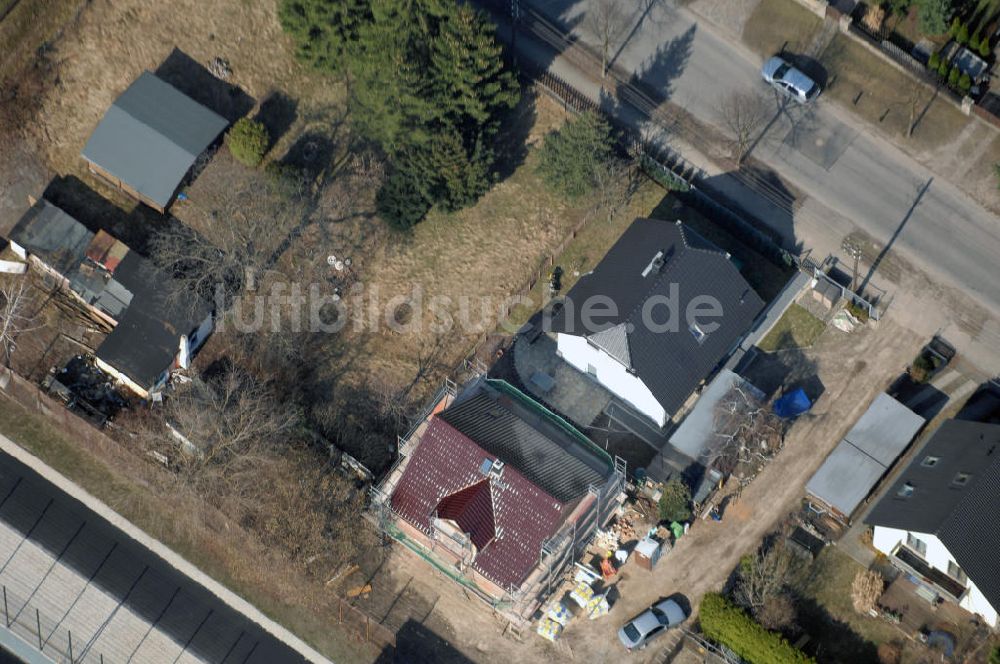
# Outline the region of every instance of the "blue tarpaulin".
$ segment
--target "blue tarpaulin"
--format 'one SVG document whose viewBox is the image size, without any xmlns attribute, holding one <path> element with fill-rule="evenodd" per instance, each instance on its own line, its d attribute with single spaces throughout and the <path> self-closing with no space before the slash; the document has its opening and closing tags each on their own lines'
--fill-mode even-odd
<svg viewBox="0 0 1000 664">
<path fill-rule="evenodd" d="M 782 418 L 793 418 L 811 409 L 812 403 L 806 393 L 801 387 L 784 395 L 775 401 L 773 409 L 775 414 Z"/>
</svg>

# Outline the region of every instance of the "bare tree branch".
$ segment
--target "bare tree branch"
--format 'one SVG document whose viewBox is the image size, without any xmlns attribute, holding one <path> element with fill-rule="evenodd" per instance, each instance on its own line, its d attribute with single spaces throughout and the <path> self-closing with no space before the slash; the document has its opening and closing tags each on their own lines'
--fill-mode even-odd
<svg viewBox="0 0 1000 664">
<path fill-rule="evenodd" d="M 31 288 L 27 275 L 0 279 L 0 351 L 5 365 L 9 367 L 14 350 L 19 336 L 43 327 L 37 321 L 37 314 L 29 309 L 31 294 Z"/>
<path fill-rule="evenodd" d="M 621 0 L 589 0 L 586 16 L 586 23 L 588 29 L 598 41 L 601 52 L 601 63 L 602 79 L 606 77 L 610 64 L 611 50 L 616 47 L 626 28 L 627 13 Z"/>
<path fill-rule="evenodd" d="M 768 121 L 769 106 L 767 98 L 761 93 L 754 91 L 734 91 L 725 95 L 720 102 L 718 113 L 721 120 L 730 134 L 730 146 L 733 158 L 741 164 L 748 155 L 758 133 Z"/>
</svg>

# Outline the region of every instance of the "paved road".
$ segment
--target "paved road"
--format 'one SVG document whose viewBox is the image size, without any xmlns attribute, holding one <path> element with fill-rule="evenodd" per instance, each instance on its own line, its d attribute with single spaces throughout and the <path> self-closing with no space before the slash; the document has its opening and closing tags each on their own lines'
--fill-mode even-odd
<svg viewBox="0 0 1000 664">
<path fill-rule="evenodd" d="M 6 453 L 0 453 L 0 582 L 4 590 L 9 632 L 37 648 L 39 621 L 42 633 L 42 654 L 55 661 L 68 660 L 70 649 L 77 662 L 192 662 L 261 663 L 304 662 L 303 657 L 70 496 Z"/>
<path fill-rule="evenodd" d="M 893 145 L 875 136 L 846 111 L 821 98 L 813 107 L 782 113 L 753 154 L 801 192 L 793 209 L 774 205 L 732 177 L 704 162 L 698 164 L 709 172 L 712 187 L 730 196 L 780 233 L 788 245 L 813 248 L 817 254 L 838 253 L 844 237 L 858 227 L 882 244 L 897 236 L 893 247 L 938 283 L 973 296 L 995 320 L 1000 316 L 1000 220 L 951 184 L 931 173 Z M 721 99 L 732 90 L 767 89 L 759 79 L 760 59 L 741 46 L 719 35 L 685 11 L 661 0 L 643 16 L 643 0 L 631 0 L 635 6 L 626 24 L 633 26 L 630 38 L 615 59 L 615 63 L 705 123 L 721 126 L 717 108 Z M 599 69 L 589 72 L 523 33 L 518 39 L 519 56 L 541 63 L 595 101 L 600 96 Z M 581 0 L 539 0 L 528 5 L 555 21 L 582 41 L 594 44 Z M 979 334 L 984 345 L 1000 339 L 1000 326 L 993 320 Z M 638 124 L 643 121 L 633 109 L 619 106 L 616 111 L 627 121 Z M 507 39 L 510 28 L 505 23 L 499 33 Z"/>
</svg>

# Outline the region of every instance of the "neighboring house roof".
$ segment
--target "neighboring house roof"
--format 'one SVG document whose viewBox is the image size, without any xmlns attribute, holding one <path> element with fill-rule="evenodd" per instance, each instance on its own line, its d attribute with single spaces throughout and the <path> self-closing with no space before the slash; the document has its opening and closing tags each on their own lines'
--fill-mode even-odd
<svg viewBox="0 0 1000 664">
<path fill-rule="evenodd" d="M 124 374 L 137 384 L 146 388 L 152 387 L 163 372 L 170 368 L 179 350 L 180 336 L 192 332 L 211 312 L 210 306 L 202 300 L 189 298 L 183 304 L 169 300 L 165 288 L 170 279 L 150 262 L 104 231 L 93 234 L 78 221 L 47 201 L 40 200 L 18 221 L 10 237 L 69 281 L 69 287 L 86 302 L 111 317 L 117 324 L 96 351 L 97 357 Z"/>
<path fill-rule="evenodd" d="M 428 535 L 432 533 L 432 519 L 436 516 L 454 520 L 463 531 L 468 533 L 477 550 L 471 565 L 487 578 L 505 589 L 520 586 L 538 562 L 542 543 L 557 531 L 574 505 L 560 502 L 535 485 L 511 465 L 507 465 L 498 480 L 483 472 L 496 458 L 438 415 L 434 416 L 407 465 L 391 497 L 391 504 L 395 512 Z"/>
<path fill-rule="evenodd" d="M 1000 578 L 996 565 L 996 552 L 1000 550 L 1000 520 L 997 516 L 997 507 L 1000 503 L 1000 425 L 960 420 L 949 420 L 943 423 L 866 518 L 868 524 L 936 535 L 994 608 L 1000 609 Z"/>
<path fill-rule="evenodd" d="M 96 128 L 82 151 L 83 157 L 114 176 L 163 208 L 167 206 L 188 171 L 199 156 L 227 126 L 227 120 L 188 97 L 169 84 L 147 71 L 142 74 L 115 101 Z"/>
<path fill-rule="evenodd" d="M 719 403 L 733 388 L 738 386 L 760 401 L 764 401 L 766 395 L 742 377 L 727 369 L 723 369 L 702 392 L 697 402 L 670 437 L 669 443 L 679 451 L 696 461 L 705 462 L 724 440 L 717 435 L 717 426 L 716 409 Z"/>
<path fill-rule="evenodd" d="M 568 293 L 564 306 L 553 316 L 552 331 L 586 337 L 636 374 L 670 415 L 677 412 L 700 382 L 731 352 L 764 307 L 764 302 L 744 279 L 727 254 L 682 224 L 652 219 L 636 219 L 590 274 L 584 275 Z M 709 297 L 721 306 L 721 317 L 700 316 L 702 323 L 718 323 L 714 331 L 692 328 L 686 318 L 688 307 Z M 676 304 L 677 327 L 662 332 L 644 323 L 644 307 L 650 307 L 653 323 L 661 325 L 668 321 L 668 299 Z M 604 316 L 608 302 L 614 304 L 614 310 Z M 586 321 L 585 313 L 590 311 L 593 321 Z"/>
<path fill-rule="evenodd" d="M 493 455 L 516 468 L 531 481 L 559 500 L 565 502 L 579 497 L 585 493 L 590 485 L 604 486 L 613 473 L 613 462 L 607 454 L 563 420 L 507 384 L 497 380 L 481 380 L 468 387 L 440 417 Z"/>
<path fill-rule="evenodd" d="M 880 393 L 861 417 L 807 483 L 806 491 L 847 516 L 853 513 L 912 440 L 925 422 L 924 418 L 916 414 L 887 394 Z"/>
<path fill-rule="evenodd" d="M 38 201 L 23 215 L 10 232 L 8 239 L 23 247 L 26 251 L 60 274 L 65 275 L 82 261 L 93 238 L 94 234 L 72 217 L 56 206 L 43 199 Z"/>
</svg>

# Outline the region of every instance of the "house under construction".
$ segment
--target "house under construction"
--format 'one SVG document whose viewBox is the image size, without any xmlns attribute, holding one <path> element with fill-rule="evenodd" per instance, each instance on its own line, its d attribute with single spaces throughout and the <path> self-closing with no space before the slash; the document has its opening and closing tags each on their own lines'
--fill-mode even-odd
<svg viewBox="0 0 1000 664">
<path fill-rule="evenodd" d="M 598 528 L 605 526 L 624 500 L 625 461 L 614 459 L 561 418 L 505 382 L 478 377 L 459 391 L 452 382 L 439 393 L 426 414 L 400 443 L 399 458 L 380 486 L 374 490 L 373 511 L 383 531 L 421 556 L 509 619 L 514 626 L 521 628 L 558 585 L 565 570 L 580 557 Z"/>
</svg>

